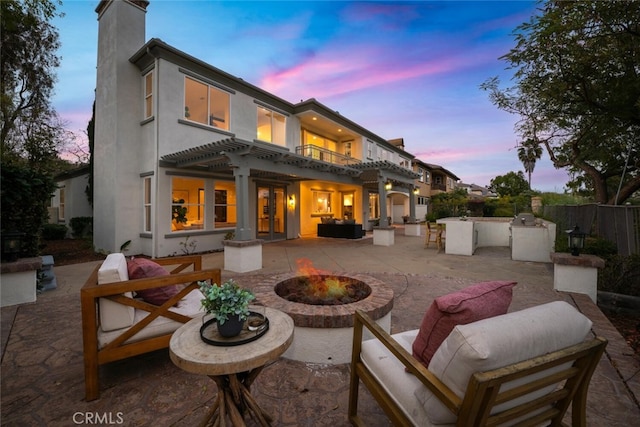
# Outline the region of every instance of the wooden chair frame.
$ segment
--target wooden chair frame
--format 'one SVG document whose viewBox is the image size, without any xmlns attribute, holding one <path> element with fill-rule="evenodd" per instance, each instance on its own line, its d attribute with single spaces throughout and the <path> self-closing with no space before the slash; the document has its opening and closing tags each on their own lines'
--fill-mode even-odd
<svg viewBox="0 0 640 427">
<path fill-rule="evenodd" d="M 427 221 L 426 224 L 425 243 L 424 248 L 428 248 L 430 243 L 433 242 L 437 244 L 436 235 L 436 229 L 433 224 Z M 432 240 L 432 236 L 434 237 Z"/>
<path fill-rule="evenodd" d="M 496 425 L 525 416 L 520 425 L 537 425 L 545 421 L 554 426 L 564 425 L 562 419 L 570 404 L 572 404 L 572 426 L 586 426 L 586 402 L 589 382 L 607 344 L 606 339 L 598 337 L 570 347 L 491 371 L 475 373 L 470 379 L 464 397 L 460 398 L 421 364 L 365 313 L 357 310 L 355 317 L 348 414 L 351 425 L 365 427 L 364 423 L 357 413 L 358 405 L 358 392 L 360 380 L 365 385 L 394 425 L 414 425 L 401 408 L 364 364 L 360 357 L 364 326 L 414 375 L 449 409 L 458 417 L 456 426 L 483 426 Z M 491 415 L 493 407 L 549 385 L 564 381 L 562 387 L 537 399 L 518 405 L 511 409 Z M 570 367 L 506 391 L 500 391 L 501 384 L 567 363 L 572 362 Z M 543 412 L 532 415 L 530 412 L 546 408 Z"/>
<path fill-rule="evenodd" d="M 201 256 L 180 256 L 153 260 L 159 264 L 165 266 L 175 266 L 168 276 L 132 280 L 98 285 L 98 271 L 100 266 L 96 267 L 80 291 L 82 318 L 85 383 L 85 400 L 90 401 L 99 398 L 99 365 L 168 347 L 172 333 L 145 339 L 131 343 L 124 343 L 158 317 L 165 317 L 184 324 L 192 318 L 168 310 L 192 291 L 199 288 L 197 281 L 211 281 L 211 283 L 221 283 L 221 269 L 212 269 L 202 270 Z M 100 298 L 107 298 L 119 303 L 150 312 L 143 320 L 126 329 L 115 339 L 100 350 L 98 344 L 98 331 L 99 327 L 98 302 Z M 136 299 L 125 297 L 123 293 L 172 285 L 182 285 L 187 284 L 179 293 L 162 305 L 158 306 Z"/>
</svg>

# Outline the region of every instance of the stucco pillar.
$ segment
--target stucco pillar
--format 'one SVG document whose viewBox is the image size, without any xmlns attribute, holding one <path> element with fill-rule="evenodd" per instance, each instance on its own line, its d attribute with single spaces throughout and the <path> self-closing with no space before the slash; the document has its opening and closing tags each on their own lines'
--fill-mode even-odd
<svg viewBox="0 0 640 427">
<path fill-rule="evenodd" d="M 390 225 L 388 221 L 387 204 L 387 190 L 385 189 L 386 179 L 381 176 L 378 181 L 379 198 L 380 210 L 380 214 L 379 227 L 386 227 Z"/>
<path fill-rule="evenodd" d="M 234 173 L 237 197 L 236 203 L 237 205 L 237 223 L 236 227 L 235 240 L 241 241 L 250 240 L 254 238 L 249 219 L 249 177 L 250 171 L 247 166 L 234 167 Z"/>
</svg>

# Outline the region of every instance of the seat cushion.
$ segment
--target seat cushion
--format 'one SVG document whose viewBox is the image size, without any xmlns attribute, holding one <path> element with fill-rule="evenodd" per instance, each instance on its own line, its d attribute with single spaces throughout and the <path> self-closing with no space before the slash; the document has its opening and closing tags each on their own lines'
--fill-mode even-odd
<svg viewBox="0 0 640 427">
<path fill-rule="evenodd" d="M 417 398 L 416 391 L 424 387 L 417 377 L 406 371 L 404 365 L 377 339 L 371 339 L 362 342 L 361 359 L 364 364 L 397 404 L 401 407 L 403 411 L 413 422 L 415 426 L 427 427 L 432 425 L 422 404 Z M 392 335 L 392 338 L 406 350 L 410 353 L 412 344 L 419 330 L 415 329 Z"/>
<path fill-rule="evenodd" d="M 135 309 L 130 306 L 126 306 L 104 298 L 99 298 L 99 312 L 101 328 L 105 331 L 109 331 L 129 327 L 133 324 L 134 320 Z M 98 270 L 98 285 L 129 280 L 126 259 L 122 253 L 113 253 L 108 255 Z M 123 296 L 133 298 L 132 292 L 126 292 Z"/>
<path fill-rule="evenodd" d="M 128 274 L 130 279 L 138 279 L 158 277 L 168 276 L 170 274 L 165 268 L 153 261 L 145 258 L 134 258 L 127 261 Z M 166 286 L 135 291 L 137 295 L 147 302 L 156 305 L 162 305 L 181 290 L 181 286 L 177 285 L 170 285 Z"/>
<path fill-rule="evenodd" d="M 130 343 L 171 333 L 184 324 L 164 317 L 158 317 L 138 333 L 124 343 Z M 200 291 L 195 289 L 179 301 L 178 305 L 170 308 L 169 310 L 178 313 L 191 317 L 204 313 L 204 310 L 201 305 L 201 301 L 204 297 Z M 98 331 L 98 347 L 102 348 L 126 331 L 129 327 L 118 330 L 106 331 L 101 328 Z M 133 324 L 138 322 L 147 316 L 150 313 L 144 310 L 135 309 L 135 315 Z"/>
<path fill-rule="evenodd" d="M 469 379 L 473 373 L 492 370 L 571 346 L 584 341 L 590 331 L 592 322 L 566 302 L 558 301 L 510 313 L 455 327 L 434 355 L 428 369 L 442 381 L 456 394 L 462 398 L 465 392 Z M 425 388 L 418 388 L 415 393 L 433 424 L 455 423 L 456 418 L 434 395 Z M 515 401 L 499 409 L 506 409 L 519 403 Z M 549 392 L 556 386 L 552 384 L 548 390 L 543 389 L 541 393 Z M 526 402 L 534 396 L 524 396 Z M 536 374 L 542 376 L 545 372 Z"/>
<path fill-rule="evenodd" d="M 455 326 L 469 323 L 506 313 L 512 299 L 512 289 L 516 282 L 510 281 L 492 281 L 478 283 L 456 292 L 439 297 L 434 300 L 424 315 L 418 334 L 412 348 L 413 356 L 427 368 L 433 355 Z"/>
</svg>

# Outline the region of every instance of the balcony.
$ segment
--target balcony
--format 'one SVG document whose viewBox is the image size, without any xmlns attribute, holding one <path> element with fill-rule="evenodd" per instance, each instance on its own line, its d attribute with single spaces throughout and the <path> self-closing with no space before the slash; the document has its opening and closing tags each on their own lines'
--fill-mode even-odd
<svg viewBox="0 0 640 427">
<path fill-rule="evenodd" d="M 351 157 L 320 147 L 313 145 L 302 145 L 296 147 L 296 153 L 304 156 L 334 164 L 346 166 L 361 163 L 361 160 Z"/>
</svg>

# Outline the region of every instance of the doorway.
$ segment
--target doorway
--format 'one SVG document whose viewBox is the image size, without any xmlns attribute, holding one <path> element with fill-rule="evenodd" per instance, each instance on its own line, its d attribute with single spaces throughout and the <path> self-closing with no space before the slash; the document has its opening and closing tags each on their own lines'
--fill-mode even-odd
<svg viewBox="0 0 640 427">
<path fill-rule="evenodd" d="M 257 225 L 256 229 L 258 238 L 266 240 L 282 240 L 286 239 L 285 227 L 286 215 L 286 189 L 284 186 L 272 185 L 258 185 L 257 192 Z"/>
</svg>

